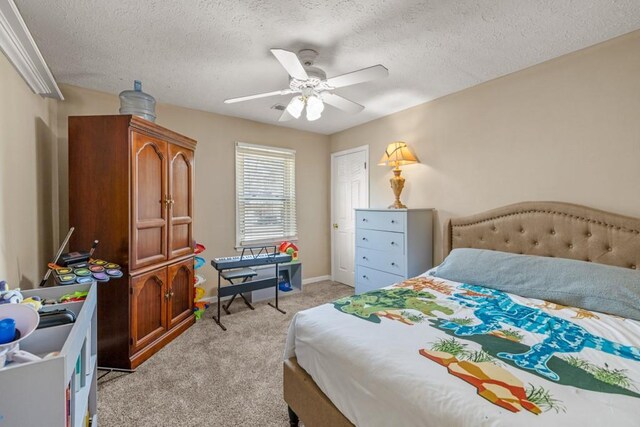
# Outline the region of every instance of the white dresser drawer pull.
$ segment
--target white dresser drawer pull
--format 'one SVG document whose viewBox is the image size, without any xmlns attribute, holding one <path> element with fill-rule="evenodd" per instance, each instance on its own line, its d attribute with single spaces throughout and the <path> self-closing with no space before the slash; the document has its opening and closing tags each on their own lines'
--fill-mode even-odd
<svg viewBox="0 0 640 427">
<path fill-rule="evenodd" d="M 369 259 L 365 256 L 363 256 L 362 258 L 363 260 L 367 260 Z"/>
<path fill-rule="evenodd" d="M 393 246 L 394 245 L 396 245 L 395 241 L 392 241 L 390 244 Z"/>
<path fill-rule="evenodd" d="M 365 275 L 363 275 L 362 277 L 363 279 L 367 279 L 369 278 Z"/>
<path fill-rule="evenodd" d="M 395 220 L 391 220 L 391 224 L 395 224 L 397 222 Z"/>
<path fill-rule="evenodd" d="M 396 266 L 396 263 L 395 262 L 391 262 L 391 266 Z"/>
<path fill-rule="evenodd" d="M 365 237 L 362 237 L 363 242 L 364 241 L 368 241 L 369 240 Z"/>
<path fill-rule="evenodd" d="M 368 222 L 368 219 L 366 218 L 362 218 L 362 222 Z"/>
</svg>

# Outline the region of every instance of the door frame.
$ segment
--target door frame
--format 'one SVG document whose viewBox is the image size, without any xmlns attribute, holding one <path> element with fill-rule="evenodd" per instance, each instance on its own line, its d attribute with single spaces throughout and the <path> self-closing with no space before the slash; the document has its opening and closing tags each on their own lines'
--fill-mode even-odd
<svg viewBox="0 0 640 427">
<path fill-rule="evenodd" d="M 331 252 L 330 256 L 331 268 L 331 280 L 333 281 L 335 277 L 335 267 L 334 263 L 335 243 L 333 228 L 334 220 L 334 161 L 336 157 L 362 151 L 364 151 L 367 162 L 365 181 L 366 179 L 365 192 L 366 208 L 370 207 L 370 171 L 371 165 L 369 153 L 370 153 L 369 146 L 370 145 L 366 144 L 361 146 L 332 153 L 331 152 L 330 165 L 330 220 Z"/>
</svg>

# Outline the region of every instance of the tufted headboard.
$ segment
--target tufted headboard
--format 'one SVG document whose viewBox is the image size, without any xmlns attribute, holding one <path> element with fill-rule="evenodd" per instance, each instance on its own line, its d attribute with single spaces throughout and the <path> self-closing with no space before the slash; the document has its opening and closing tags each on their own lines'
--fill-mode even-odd
<svg viewBox="0 0 640 427">
<path fill-rule="evenodd" d="M 640 269 L 640 219 L 607 212 L 578 205 L 559 202 L 522 202 L 470 216 L 451 219 L 445 228 L 444 243 L 444 256 L 448 255 L 451 250 L 457 248 L 476 248 L 523 254 L 574 259 L 635 269 Z"/>
</svg>

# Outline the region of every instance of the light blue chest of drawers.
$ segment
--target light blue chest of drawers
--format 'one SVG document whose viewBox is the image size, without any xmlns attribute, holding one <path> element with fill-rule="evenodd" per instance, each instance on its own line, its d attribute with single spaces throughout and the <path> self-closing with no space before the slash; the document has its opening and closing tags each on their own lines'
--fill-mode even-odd
<svg viewBox="0 0 640 427">
<path fill-rule="evenodd" d="M 432 267 L 433 209 L 356 209 L 355 289 L 356 293 L 360 293 L 390 285 L 408 278 L 417 276 Z"/>
</svg>

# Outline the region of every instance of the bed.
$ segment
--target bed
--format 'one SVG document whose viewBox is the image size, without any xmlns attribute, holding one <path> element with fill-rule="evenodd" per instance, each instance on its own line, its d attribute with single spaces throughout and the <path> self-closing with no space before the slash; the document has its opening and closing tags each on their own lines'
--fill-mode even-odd
<svg viewBox="0 0 640 427">
<path fill-rule="evenodd" d="M 631 425 L 640 421 L 640 325 L 635 284 L 640 274 L 640 220 L 581 206 L 556 202 L 525 202 L 450 221 L 444 235 L 445 254 L 452 253 L 438 270 L 371 294 L 349 297 L 296 314 L 290 327 L 284 361 L 284 399 L 289 407 L 291 426 L 303 421 L 305 426 L 398 425 L 454 426 L 487 425 Z M 515 257 L 514 266 L 548 264 L 561 276 L 575 264 L 599 266 L 592 274 L 594 284 L 615 276 L 611 287 L 588 288 L 582 293 L 581 283 L 566 284 L 518 271 L 513 276 L 549 285 L 513 292 L 509 278 L 504 285 L 481 286 L 466 278 L 458 280 L 447 279 L 445 265 L 457 255 L 460 271 L 476 273 L 488 283 L 505 279 L 499 270 L 487 268 L 495 257 Z M 579 293 L 580 306 L 564 305 L 564 301 L 575 301 L 574 291 Z M 619 307 L 624 316 L 602 313 L 599 308 L 614 314 Z"/>
</svg>

